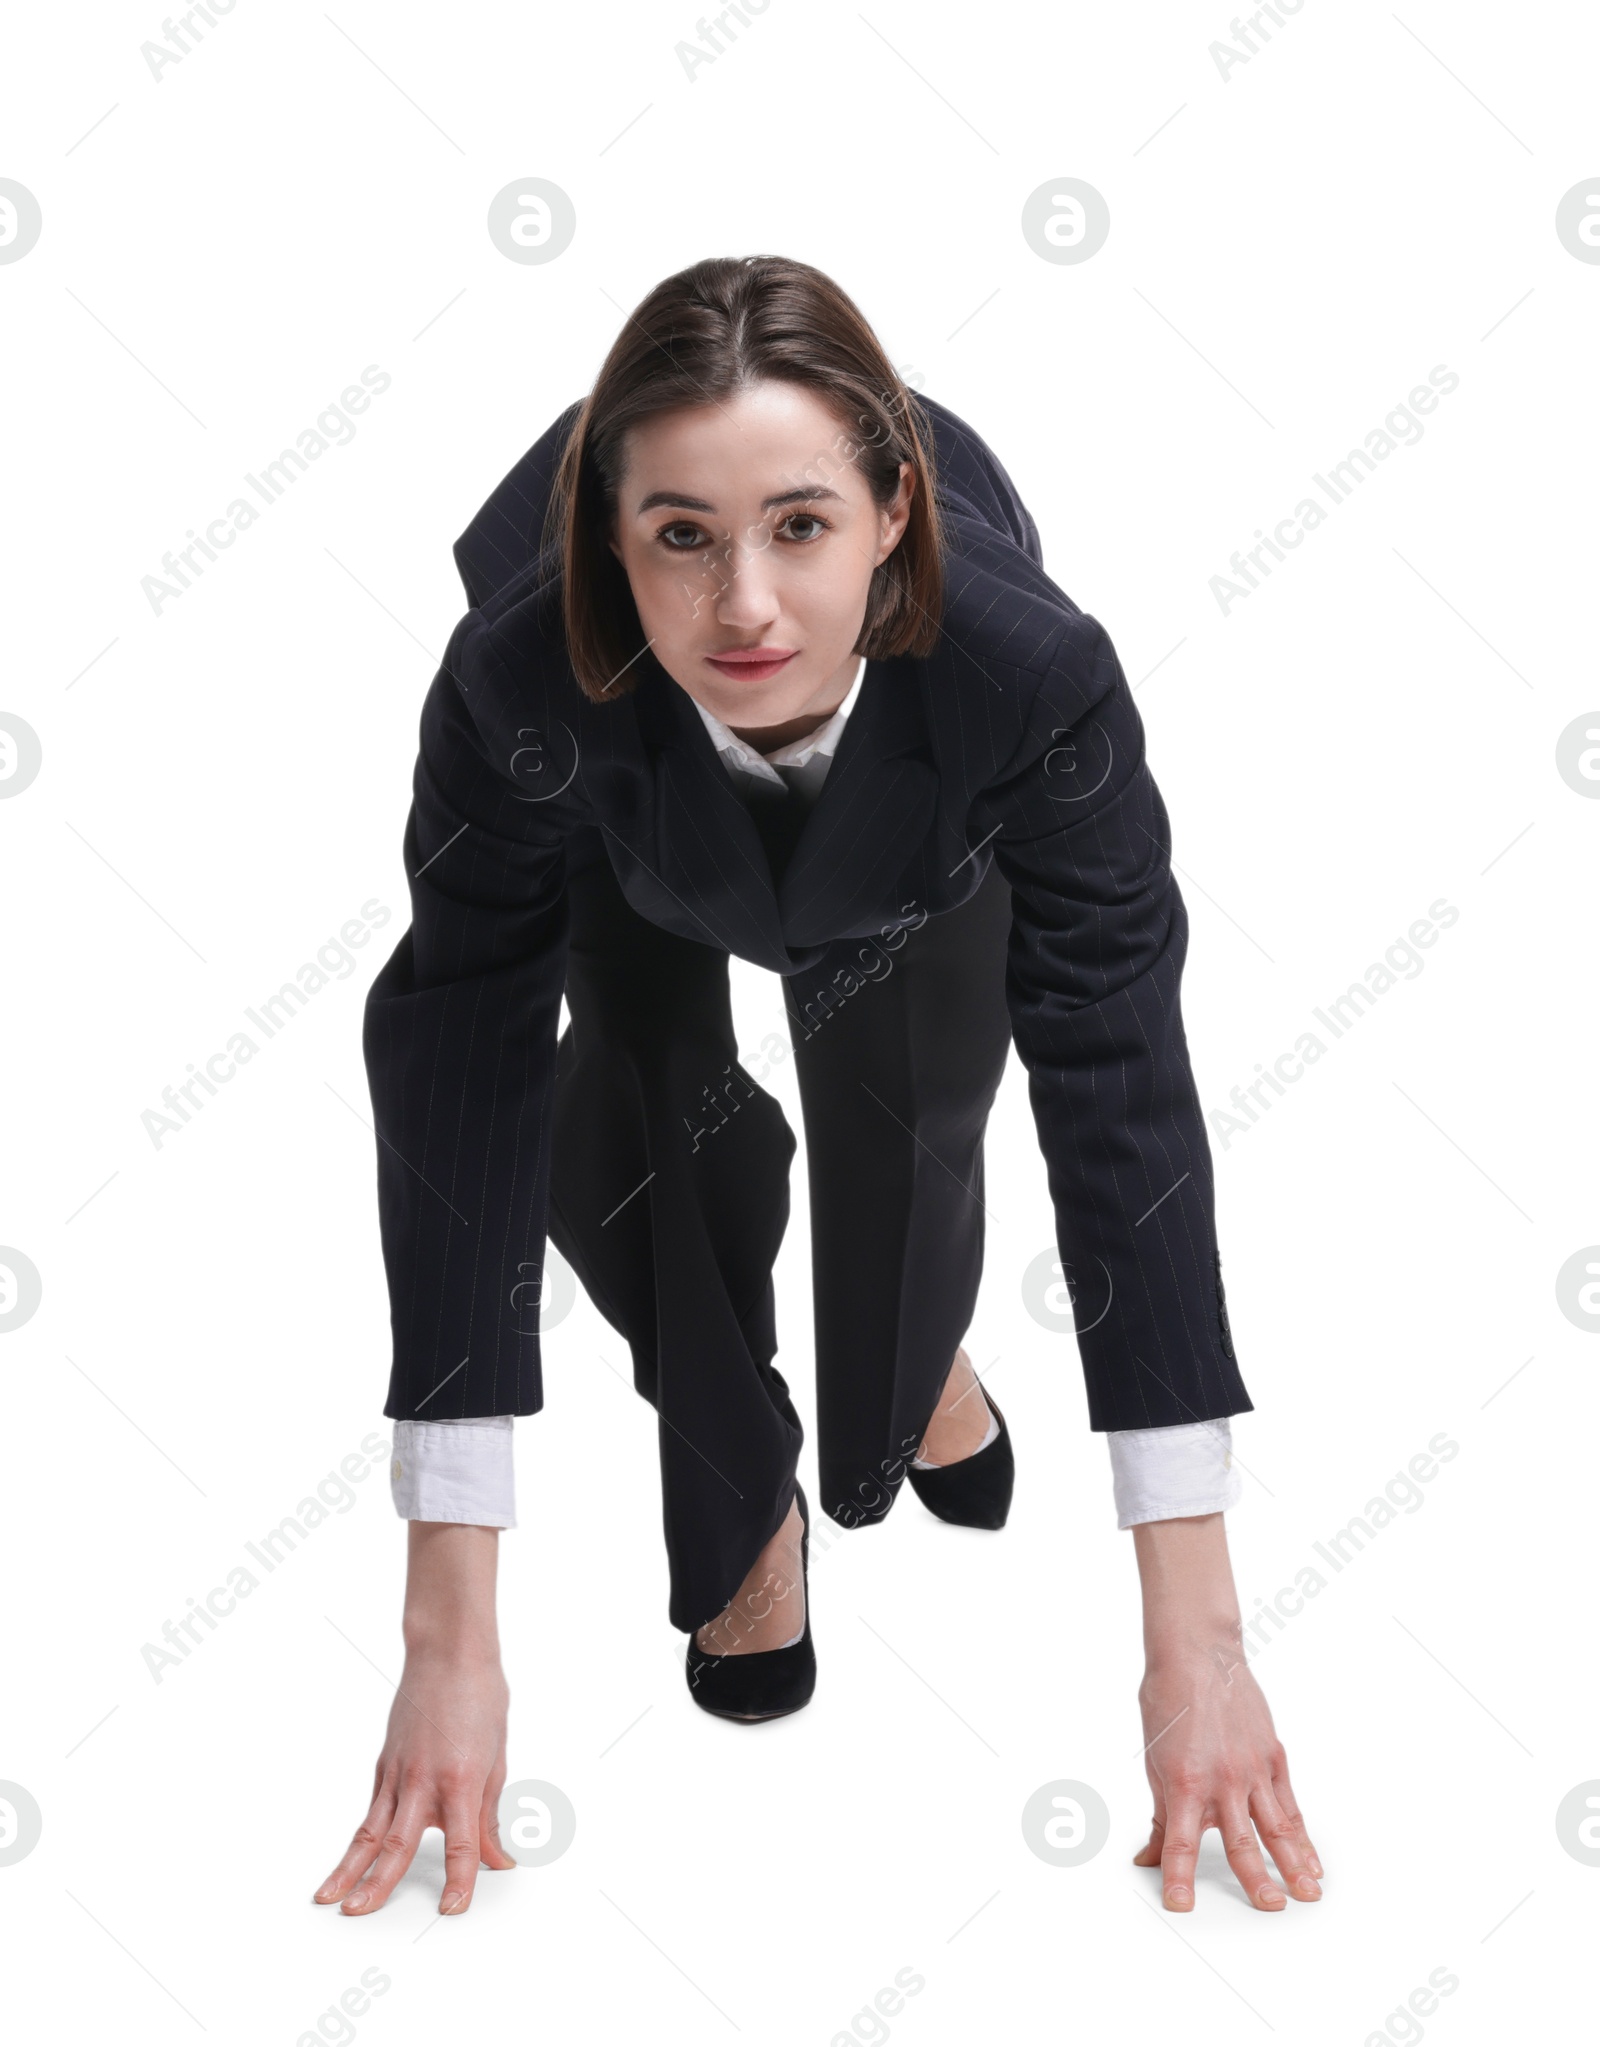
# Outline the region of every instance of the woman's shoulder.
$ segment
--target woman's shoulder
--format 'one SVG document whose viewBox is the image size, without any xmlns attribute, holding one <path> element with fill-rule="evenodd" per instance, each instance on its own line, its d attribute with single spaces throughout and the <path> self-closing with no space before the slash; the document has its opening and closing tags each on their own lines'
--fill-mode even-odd
<svg viewBox="0 0 1600 2047">
<path fill-rule="evenodd" d="M 556 468 L 583 403 L 579 399 L 566 407 L 496 485 L 454 544 L 453 554 L 470 605 L 484 607 L 506 585 L 523 577 L 540 556 Z"/>
<path fill-rule="evenodd" d="M 590 735 L 584 730 L 587 706 L 571 669 L 558 619 L 551 615 L 548 590 L 531 579 L 526 587 L 507 585 L 461 615 L 451 633 L 421 714 L 421 753 L 438 781 L 465 777 L 477 803 L 494 798 L 495 829 L 510 837 L 554 842 L 584 821 L 587 810 L 577 766 Z"/>
<path fill-rule="evenodd" d="M 942 776 L 960 808 L 1003 788 L 1023 788 L 1063 758 L 1062 740 L 1097 712 L 1113 721 L 1129 747 L 1138 748 L 1137 716 L 1109 635 L 1099 620 L 1079 606 L 1027 552 L 987 523 L 958 515 L 952 520 L 941 633 L 933 653 L 919 664 L 926 724 Z"/>
<path fill-rule="evenodd" d="M 918 393 L 914 402 L 933 442 L 937 499 L 944 542 L 945 592 L 941 642 L 946 659 L 934 664 L 944 675 L 947 688 L 970 690 L 980 669 L 989 694 L 1022 712 L 1049 683 L 1052 694 L 1085 695 L 1090 700 L 1107 685 L 1097 653 L 1104 631 L 1045 570 L 1038 527 L 1003 462 L 971 423 L 940 402 Z"/>
<path fill-rule="evenodd" d="M 1107 632 L 1098 619 L 1083 609 L 1025 553 L 987 527 L 968 525 L 947 551 L 945 600 L 938 645 L 923 664 L 930 710 L 964 714 L 981 700 L 998 723 L 1020 729 L 1042 709 L 1057 722 L 1081 715 L 1115 686 L 1120 674 Z"/>
<path fill-rule="evenodd" d="M 461 615 L 452 631 L 443 663 L 469 702 L 478 697 L 501 701 L 525 714 L 534 711 L 576 718 L 586 705 L 567 652 L 558 581 L 538 577 L 532 564 Z"/>
<path fill-rule="evenodd" d="M 1037 526 L 1005 466 L 973 425 L 945 404 L 919 392 L 912 400 L 913 410 L 933 450 L 936 499 L 947 512 L 957 512 L 992 529 L 1037 562 L 1041 559 Z"/>
</svg>

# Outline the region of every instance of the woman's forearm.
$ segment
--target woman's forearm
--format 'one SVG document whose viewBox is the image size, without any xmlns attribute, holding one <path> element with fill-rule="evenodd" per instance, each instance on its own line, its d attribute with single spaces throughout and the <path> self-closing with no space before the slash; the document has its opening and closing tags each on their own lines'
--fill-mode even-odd
<svg viewBox="0 0 1600 2047">
<path fill-rule="evenodd" d="M 408 1570 L 402 1622 L 406 1654 L 499 1660 L 499 1646 L 495 1599 L 499 1528 L 414 1520 L 409 1522 Z"/>
<path fill-rule="evenodd" d="M 1137 1524 L 1132 1529 L 1143 1597 L 1146 1662 L 1186 1653 L 1212 1654 L 1238 1648 L 1241 1633 L 1239 1607 L 1227 1545 L 1224 1514 L 1217 1513 Z"/>
</svg>

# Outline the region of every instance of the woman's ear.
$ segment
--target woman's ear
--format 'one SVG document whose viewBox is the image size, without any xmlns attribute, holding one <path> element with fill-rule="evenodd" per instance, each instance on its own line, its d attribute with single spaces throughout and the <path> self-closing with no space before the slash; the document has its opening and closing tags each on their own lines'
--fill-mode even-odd
<svg viewBox="0 0 1600 2047">
<path fill-rule="evenodd" d="M 876 565 L 880 565 L 897 546 L 909 521 L 911 503 L 916 484 L 915 470 L 910 462 L 902 461 L 899 465 L 899 482 L 894 500 L 882 510 L 880 517 L 882 541 Z"/>
</svg>

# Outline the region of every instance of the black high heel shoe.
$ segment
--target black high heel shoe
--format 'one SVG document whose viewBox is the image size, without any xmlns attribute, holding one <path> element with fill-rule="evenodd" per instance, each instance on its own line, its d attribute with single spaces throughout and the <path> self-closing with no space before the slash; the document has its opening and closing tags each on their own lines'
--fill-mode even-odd
<svg viewBox="0 0 1600 2047">
<path fill-rule="evenodd" d="M 697 1646 L 698 1629 L 690 1633 L 686 1655 L 686 1678 L 695 1703 L 712 1714 L 742 1721 L 766 1720 L 795 1712 L 809 1703 L 815 1688 L 816 1662 L 812 1636 L 808 1572 L 809 1514 L 804 1492 L 797 1480 L 795 1494 L 802 1520 L 801 1562 L 805 1610 L 804 1630 L 799 1640 L 776 1649 L 719 1655 Z"/>
<path fill-rule="evenodd" d="M 953 1524 L 991 1530 L 1005 1526 L 1015 1484 L 1012 1440 L 1001 1409 L 985 1390 L 984 1396 L 1000 1431 L 983 1449 L 955 1463 L 919 1470 L 913 1462 L 907 1465 L 907 1475 L 914 1490 L 925 1506 L 939 1518 Z"/>
</svg>

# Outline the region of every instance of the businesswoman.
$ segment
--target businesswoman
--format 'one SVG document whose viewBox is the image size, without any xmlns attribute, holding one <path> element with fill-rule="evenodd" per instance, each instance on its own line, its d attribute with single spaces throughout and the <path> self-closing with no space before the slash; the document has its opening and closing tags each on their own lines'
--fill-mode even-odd
<svg viewBox="0 0 1600 2047">
<path fill-rule="evenodd" d="M 1135 1532 L 1148 1662 L 1140 1693 L 1155 1818 L 1138 1862 L 1161 1865 L 1167 1907 L 1190 1909 L 1199 1836 L 1216 1825 L 1247 1896 L 1263 1911 L 1319 1895 L 1318 1869 L 1265 1702 L 1245 1661 L 1221 1511 L 1236 1498 L 1226 1417 L 1249 1408 L 1224 1309 L 1210 1160 L 1178 1010 L 1187 925 L 1136 709 L 1108 634 L 1044 573 L 1036 526 L 991 450 L 947 408 L 908 393 L 855 304 L 811 266 L 763 256 L 704 261 L 659 285 L 627 320 L 588 398 L 566 411 L 493 494 L 455 550 L 470 601 L 426 699 L 405 853 L 413 923 L 371 988 L 365 1026 L 393 1336 L 394 1500 L 411 1525 L 404 1666 L 366 1819 L 317 1900 L 378 1910 L 432 1824 L 446 1832 L 445 1911 L 467 1908 L 479 1865 L 510 1866 L 496 1834 L 507 1716 L 493 1605 L 497 1530 L 511 1525 L 511 1420 L 543 1406 L 538 1317 L 548 1236 L 631 1347 L 635 1387 L 657 1410 L 670 1599 L 695 1703 L 732 1720 L 766 1720 L 805 1705 L 817 1679 L 806 1575 L 810 1506 L 796 1476 L 803 1430 L 778 1367 L 772 1267 L 787 1220 L 793 1131 L 738 1056 L 727 989 L 732 954 L 781 975 L 807 1139 L 813 1253 L 820 1505 L 844 1527 L 881 1523 L 906 1482 L 944 1519 L 993 1530 L 1007 1518 L 1014 1465 L 1010 1432 L 961 1345 L 982 1270 L 984 1124 L 1013 1040 L 1028 1074 L 1094 1428 L 1109 1437 L 1119 1523 Z"/>
</svg>

